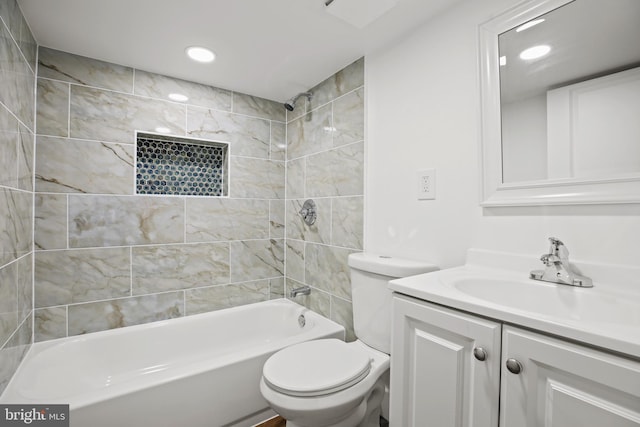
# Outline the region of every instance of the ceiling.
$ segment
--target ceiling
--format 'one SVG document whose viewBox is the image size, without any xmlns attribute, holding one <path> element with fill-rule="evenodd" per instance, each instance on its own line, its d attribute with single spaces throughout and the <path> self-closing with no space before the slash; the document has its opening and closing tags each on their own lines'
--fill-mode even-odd
<svg viewBox="0 0 640 427">
<path fill-rule="evenodd" d="M 310 88 L 362 56 L 379 49 L 410 32 L 458 0 L 400 0 L 393 8 L 360 30 L 326 11 L 324 0 L 30 0 L 17 0 L 38 44 L 55 49 L 278 101 L 283 101 L 300 92 Z M 195 63 L 186 57 L 184 49 L 193 45 L 207 46 L 217 54 L 216 61 L 208 64 Z M 334 2 L 355 2 L 367 7 L 383 0 L 334 0 Z"/>
</svg>

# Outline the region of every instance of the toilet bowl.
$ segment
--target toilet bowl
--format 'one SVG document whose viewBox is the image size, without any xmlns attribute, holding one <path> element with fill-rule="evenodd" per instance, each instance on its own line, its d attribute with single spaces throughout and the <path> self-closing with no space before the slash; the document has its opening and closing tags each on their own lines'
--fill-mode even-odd
<svg viewBox="0 0 640 427">
<path fill-rule="evenodd" d="M 388 386 L 389 355 L 376 350 L 359 341 L 348 343 L 334 339 L 323 339 L 292 346 L 282 350 L 270 358 L 265 364 L 260 385 L 260 390 L 273 409 L 286 419 L 288 427 L 367 426 L 378 426 L 381 404 Z"/>
<path fill-rule="evenodd" d="M 383 408 L 388 408 L 388 398 L 390 351 L 391 292 L 387 287 L 388 280 L 436 270 L 435 265 L 362 253 L 349 255 L 353 304 L 354 330 L 358 340 L 348 343 L 335 339 L 325 339 L 306 342 L 287 347 L 271 356 L 265 363 L 259 389 L 263 396 L 274 410 L 287 420 L 287 427 L 378 427 Z"/>
</svg>

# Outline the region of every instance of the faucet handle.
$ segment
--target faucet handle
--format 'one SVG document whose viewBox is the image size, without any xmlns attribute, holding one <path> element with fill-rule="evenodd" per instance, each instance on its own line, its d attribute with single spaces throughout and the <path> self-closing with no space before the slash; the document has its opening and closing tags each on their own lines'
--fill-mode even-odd
<svg viewBox="0 0 640 427">
<path fill-rule="evenodd" d="M 550 252 L 553 252 L 557 250 L 560 246 L 564 246 L 564 243 L 558 239 L 554 237 L 549 237 L 548 239 L 551 244 Z"/>
<path fill-rule="evenodd" d="M 562 241 L 554 237 L 548 237 L 551 244 L 549 253 L 554 255 L 558 257 L 562 260 L 567 260 L 569 255 L 569 251 Z"/>
<path fill-rule="evenodd" d="M 540 259 L 545 265 L 550 266 L 561 261 L 559 257 L 554 254 L 543 254 Z"/>
</svg>

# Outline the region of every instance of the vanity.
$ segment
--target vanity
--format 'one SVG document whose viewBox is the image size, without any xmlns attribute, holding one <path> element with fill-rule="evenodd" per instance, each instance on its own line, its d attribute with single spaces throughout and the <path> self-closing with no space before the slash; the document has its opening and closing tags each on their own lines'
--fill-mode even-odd
<svg viewBox="0 0 640 427">
<path fill-rule="evenodd" d="M 550 283 L 529 279 L 529 271 L 538 267 L 536 258 L 471 249 L 464 266 L 392 281 L 389 285 L 393 293 L 390 423 L 396 426 L 472 426 L 476 427 L 573 426 L 615 427 L 640 426 L 640 289 L 637 285 L 640 268 L 609 268 L 605 266 L 577 264 L 579 271 L 594 280 L 591 288 Z"/>
</svg>

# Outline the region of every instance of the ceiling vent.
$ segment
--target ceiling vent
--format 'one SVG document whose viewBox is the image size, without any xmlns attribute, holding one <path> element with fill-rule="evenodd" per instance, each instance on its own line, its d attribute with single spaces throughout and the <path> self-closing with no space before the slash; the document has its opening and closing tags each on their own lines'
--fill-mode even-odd
<svg viewBox="0 0 640 427">
<path fill-rule="evenodd" d="M 333 15 L 358 29 L 362 29 L 383 15 L 391 9 L 396 6 L 399 0 L 326 0 L 325 4 L 327 12 Z"/>
</svg>

